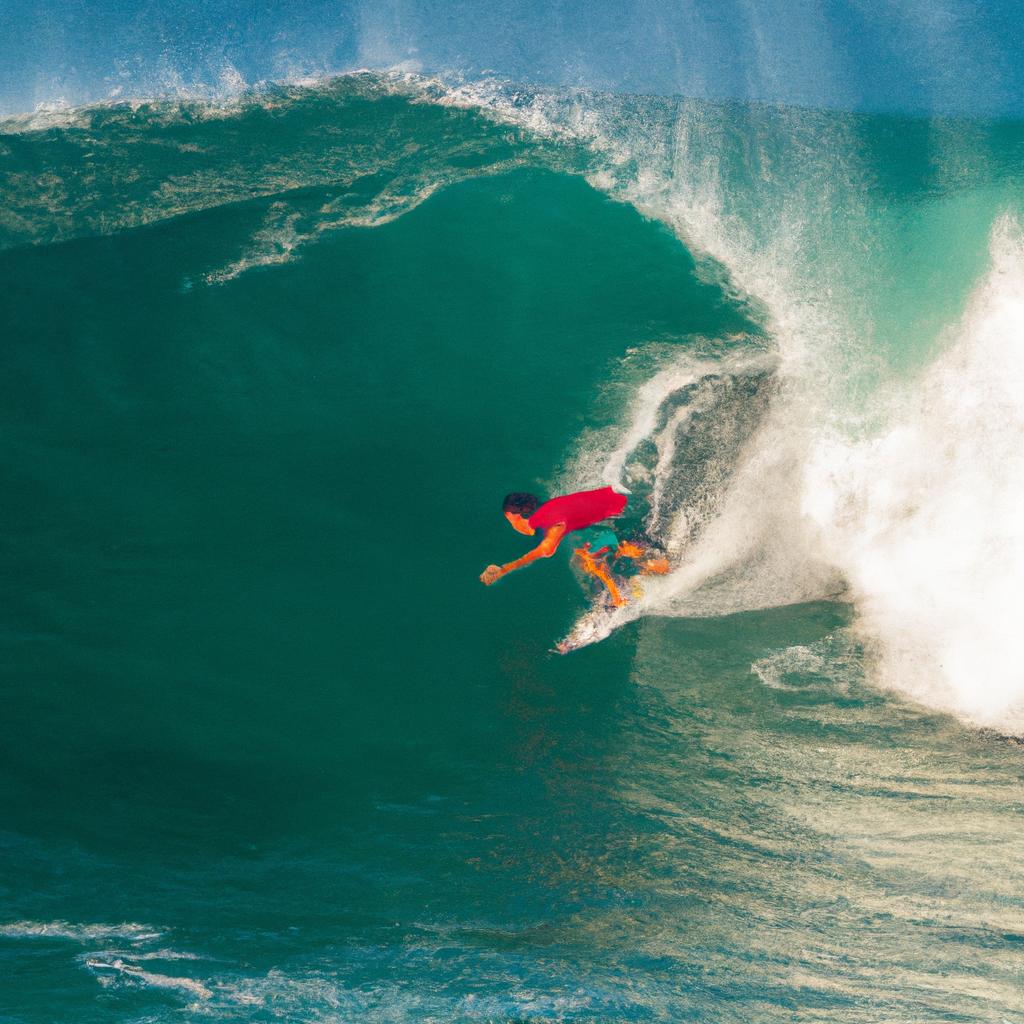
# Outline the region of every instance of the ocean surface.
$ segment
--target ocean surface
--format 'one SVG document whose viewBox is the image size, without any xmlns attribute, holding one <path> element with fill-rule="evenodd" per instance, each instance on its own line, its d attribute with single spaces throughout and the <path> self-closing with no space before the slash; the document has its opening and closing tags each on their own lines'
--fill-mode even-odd
<svg viewBox="0 0 1024 1024">
<path fill-rule="evenodd" d="M 0 1022 L 638 1021 L 1018 1024 L 1024 1020 L 1024 687 L 1019 636 L 1024 535 L 1024 123 L 1004 118 L 859 112 L 570 88 L 516 87 L 497 77 L 454 83 L 405 72 L 360 73 L 209 98 L 52 107 L 0 121 L 0 674 Z M 588 596 L 561 555 L 483 589 L 478 573 L 527 549 L 499 513 L 503 494 L 607 484 L 631 491 L 626 530 L 646 530 L 670 551 L 674 572 L 649 584 L 602 641 L 563 657 L 551 651 L 588 610 Z"/>
</svg>

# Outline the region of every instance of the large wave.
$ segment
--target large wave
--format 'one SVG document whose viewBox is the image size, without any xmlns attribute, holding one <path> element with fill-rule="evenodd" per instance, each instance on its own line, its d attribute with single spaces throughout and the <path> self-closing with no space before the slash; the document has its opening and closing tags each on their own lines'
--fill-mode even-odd
<svg viewBox="0 0 1024 1024">
<path fill-rule="evenodd" d="M 10 200 L 0 222 L 4 245 L 117 231 L 258 196 L 266 203 L 249 245 L 201 277 L 214 285 L 254 267 L 291 260 L 326 229 L 387 223 L 447 184 L 530 164 L 585 175 L 591 185 L 668 226 L 698 259 L 700 273 L 720 284 L 764 329 L 760 338 L 711 339 L 648 353 L 649 373 L 628 367 L 634 395 L 618 428 L 583 434 L 562 483 L 609 481 L 637 491 L 649 505 L 647 526 L 675 553 L 679 567 L 623 615 L 716 615 L 836 596 L 847 588 L 877 682 L 990 726 L 1020 731 L 1024 682 L 1014 652 L 1013 581 L 1024 566 L 1022 533 L 1013 513 L 1024 483 L 1019 454 L 1024 411 L 1018 354 L 1023 327 L 1020 231 L 1010 214 L 1022 197 L 1014 162 L 1023 131 L 1016 124 L 867 116 L 758 105 L 517 88 L 496 80 L 457 85 L 397 73 L 351 76 L 313 86 L 272 89 L 223 104 L 182 103 L 104 106 L 6 123 L 3 185 Z M 124 154 L 133 155 L 131 179 L 123 180 Z M 71 156 L 77 172 L 57 175 Z"/>
</svg>

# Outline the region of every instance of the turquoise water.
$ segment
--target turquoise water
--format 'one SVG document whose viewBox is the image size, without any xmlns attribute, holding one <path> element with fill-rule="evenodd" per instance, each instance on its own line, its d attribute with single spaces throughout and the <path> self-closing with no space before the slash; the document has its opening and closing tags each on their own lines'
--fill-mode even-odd
<svg viewBox="0 0 1024 1024">
<path fill-rule="evenodd" d="M 4 703 L 0 808 L 0 1020 L 365 1020 L 1024 1021 L 1024 785 L 1015 614 L 1020 423 L 1014 341 L 1021 305 L 1014 214 L 1024 129 L 1012 123 L 909 120 L 587 94 L 451 93 L 436 85 L 362 75 L 307 89 L 279 89 L 225 106 L 150 103 L 6 123 L 0 141 L 0 390 Z M 647 525 L 671 548 L 679 570 L 604 642 L 562 658 L 550 649 L 586 609 L 585 595 L 561 558 L 482 589 L 478 573 L 525 550 L 499 514 L 504 492 L 601 483 L 610 474 L 633 490 L 631 526 Z M 931 538 L 955 553 L 968 533 L 978 542 L 960 561 L 916 555 Z"/>
</svg>

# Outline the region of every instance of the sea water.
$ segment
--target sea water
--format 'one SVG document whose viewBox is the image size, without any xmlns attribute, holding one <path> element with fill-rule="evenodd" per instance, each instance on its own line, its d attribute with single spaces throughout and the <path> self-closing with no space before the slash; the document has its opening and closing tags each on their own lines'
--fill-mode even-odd
<svg viewBox="0 0 1024 1024">
<path fill-rule="evenodd" d="M 1024 703 L 1018 636 L 1024 485 L 1024 238 L 1020 228 L 1022 125 L 1009 121 L 834 112 L 799 108 L 366 73 L 206 100 L 109 103 L 7 119 L 0 135 L 0 472 L 3 482 L 0 1013 L 8 1021 L 1020 1021 L 1024 1004 Z M 499 513 L 504 492 L 605 484 L 631 491 L 628 528 L 655 533 L 675 563 L 604 642 L 561 658 L 550 649 L 586 609 L 587 597 L 560 558 L 482 588 L 479 572 L 526 549 Z"/>
</svg>

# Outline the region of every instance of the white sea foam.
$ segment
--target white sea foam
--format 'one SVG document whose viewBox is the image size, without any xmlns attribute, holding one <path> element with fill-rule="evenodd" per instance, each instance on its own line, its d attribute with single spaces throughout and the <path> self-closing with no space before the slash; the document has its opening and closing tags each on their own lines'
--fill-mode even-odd
<svg viewBox="0 0 1024 1024">
<path fill-rule="evenodd" d="M 117 958 L 110 959 L 96 958 L 86 960 L 86 965 L 96 976 L 99 983 L 105 987 L 118 983 L 133 987 L 137 986 L 169 990 L 187 994 L 206 1000 L 211 998 L 212 991 L 202 982 L 192 978 L 169 976 L 145 970 L 136 964 Z"/>
<path fill-rule="evenodd" d="M 212 996 L 211 990 L 201 981 L 187 977 L 165 975 L 139 966 L 145 962 L 188 962 L 202 960 L 197 954 L 166 948 L 150 948 L 166 933 L 146 925 L 137 923 L 107 924 L 80 924 L 60 920 L 45 922 L 23 920 L 0 925 L 0 937 L 29 940 L 56 939 L 77 943 L 88 948 L 75 957 L 79 964 L 91 973 L 102 986 L 122 985 L 166 989 L 206 1000 Z M 115 949 L 105 948 L 112 941 L 126 944 L 124 948 Z"/>
<path fill-rule="evenodd" d="M 82 943 L 96 943 L 118 939 L 142 943 L 152 941 L 161 937 L 162 932 L 147 925 L 134 923 L 110 924 L 79 924 L 59 920 L 50 922 L 20 921 L 0 925 L 0 936 L 17 939 L 48 938 L 56 938 Z"/>
<path fill-rule="evenodd" d="M 235 116 L 254 106 L 273 108 L 298 90 L 309 92 L 332 88 L 342 81 L 365 78 L 381 93 L 400 93 L 415 97 L 427 93 L 441 95 L 445 87 L 437 80 L 418 76 L 402 68 L 373 72 L 363 69 L 325 73 L 321 75 L 283 75 L 272 81 L 248 82 L 232 64 L 226 63 L 218 70 L 216 84 L 186 81 L 173 68 L 165 68 L 144 88 L 127 95 L 121 85 L 111 90 L 105 98 L 83 104 L 71 104 L 62 98 L 40 103 L 31 111 L 0 114 L 0 135 L 90 126 L 98 114 L 145 110 L 150 121 L 162 117 L 169 121 L 179 120 L 185 108 L 190 120 L 219 120 Z"/>
<path fill-rule="evenodd" d="M 684 355 L 641 385 L 634 398 L 631 422 L 603 468 L 601 476 L 603 482 L 630 493 L 623 483 L 627 459 L 647 438 L 654 438 L 659 451 L 659 469 L 665 459 L 671 458 L 671 449 L 676 430 L 691 412 L 689 407 L 680 408 L 665 425 L 659 424 L 659 413 L 666 396 L 692 385 L 715 370 L 711 363 Z M 655 489 L 664 481 L 656 472 L 653 479 Z"/>
<path fill-rule="evenodd" d="M 797 645 L 752 663 L 751 672 L 767 687 L 778 690 L 795 691 L 802 688 L 783 681 L 790 673 L 810 673 L 819 672 L 823 666 L 823 658 L 805 646 Z"/>
<path fill-rule="evenodd" d="M 798 693 L 825 687 L 832 694 L 849 692 L 851 683 L 862 676 L 862 650 L 854 632 L 848 629 L 842 629 L 824 637 L 810 645 L 796 645 L 779 650 L 752 663 L 750 670 L 767 688 Z"/>
<path fill-rule="evenodd" d="M 943 352 L 915 387 L 894 397 L 888 427 L 875 437 L 856 443 L 835 435 L 819 440 L 809 462 L 802 506 L 821 531 L 822 544 L 853 587 L 860 629 L 873 645 L 877 676 L 883 684 L 998 729 L 1024 731 L 1024 676 L 1018 646 L 1021 581 L 1024 577 L 1024 275 L 1024 238 L 1015 219 L 1004 215 L 991 231 L 991 264 Z"/>
</svg>

